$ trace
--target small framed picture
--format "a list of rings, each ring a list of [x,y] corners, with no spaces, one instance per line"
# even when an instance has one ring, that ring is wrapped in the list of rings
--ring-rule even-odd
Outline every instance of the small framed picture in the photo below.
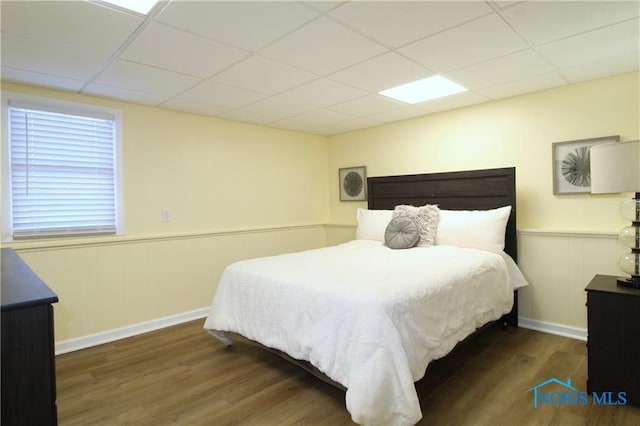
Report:
[[[360,167],[341,168],[339,169],[340,201],[366,201],[366,196],[367,183],[366,178],[366,166],[358,166]]]
[[[553,174],[553,195],[589,193],[591,188],[590,161],[590,147],[598,145],[619,142],[619,135],[580,140],[552,143]]]

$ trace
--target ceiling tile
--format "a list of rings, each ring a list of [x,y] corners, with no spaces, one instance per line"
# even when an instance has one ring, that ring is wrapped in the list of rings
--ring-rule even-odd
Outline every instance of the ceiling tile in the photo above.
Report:
[[[369,118],[379,120],[385,122],[391,122],[403,120],[422,116],[426,115],[428,111],[421,107],[414,105],[409,105],[396,109],[395,109],[370,116]]]
[[[166,99],[166,97],[151,93],[147,93],[136,90],[126,89],[108,86],[103,84],[91,83],[87,87],[82,93],[114,99],[124,100],[124,101],[148,105],[157,105]]]
[[[262,50],[260,54],[320,75],[325,75],[384,52],[385,48],[354,32],[326,18],[321,18],[286,36]]]
[[[588,31],[640,16],[640,1],[528,1],[503,11],[502,16],[521,34],[527,39],[535,44],[540,44]]]
[[[169,27],[165,25],[156,23],[150,23],[123,53],[120,57],[124,59],[169,70],[203,78],[208,77],[222,70],[239,61],[248,55],[245,51],[237,49],[209,39]]]
[[[269,94],[276,94],[287,90],[317,78],[317,76],[299,69],[273,61],[269,59],[255,55],[218,74],[214,80],[235,86]]]
[[[209,104],[205,104],[193,101],[186,100],[184,99],[174,98],[162,104],[161,107],[163,108],[202,115],[213,116],[218,116],[230,110],[227,108]]]
[[[529,48],[528,44],[516,33],[495,13],[442,32],[403,47],[400,51],[421,64],[437,72],[444,72],[505,55]]]
[[[326,12],[339,6],[339,5],[347,3],[347,1],[336,1],[322,0],[317,1],[304,1],[304,3],[320,11]]]
[[[230,112],[223,116],[234,119],[245,119],[252,116],[260,117],[261,123],[267,123],[298,115],[317,109],[317,107],[312,106],[295,101],[290,100],[277,97],[270,97]]]
[[[245,123],[249,123],[261,125],[266,125],[273,120],[273,115],[268,114],[264,114],[260,112],[253,111],[249,112],[242,109],[236,109],[238,110],[229,111],[219,115],[222,118],[236,121]]]
[[[192,102],[196,102],[200,104],[216,106],[222,108],[226,111],[244,106],[265,98],[268,95],[250,90],[231,86],[212,80],[207,80],[193,87],[176,97],[171,101]]]
[[[471,92],[467,92],[450,96],[421,104],[420,105],[426,112],[431,113],[459,108],[482,103],[491,100],[477,93]]]
[[[526,78],[477,90],[476,92],[491,99],[498,99],[510,97],[536,91],[544,90],[568,84],[558,73],[552,72]]]
[[[329,106],[335,104],[366,95],[366,92],[356,88],[351,87],[347,85],[324,78],[320,78],[282,93],[280,96],[284,98],[295,100],[321,107]]]
[[[63,46],[42,41],[9,34],[2,34],[1,47],[1,60],[3,65],[10,65],[11,68],[51,75],[60,78],[60,77],[77,80],[89,80],[98,73],[108,57],[74,49]]]
[[[367,117],[368,118],[359,118],[352,120],[336,123],[333,124],[329,133],[326,134],[334,135],[341,133],[345,133],[351,131],[374,127],[379,126],[385,124],[385,122],[381,120],[376,119]]]
[[[614,25],[543,45],[537,48],[539,52],[549,59],[559,68],[573,66],[585,63],[589,63],[613,57],[640,51],[640,19],[634,19],[620,24]],[[583,46],[588,46],[587,50]]]
[[[247,1],[171,1],[157,17],[158,21],[208,37],[250,51],[255,51],[268,44],[312,19],[317,17],[318,13],[309,8],[295,2]]]
[[[329,134],[334,131],[333,127],[340,123],[346,122],[358,118],[351,115],[326,109],[304,113],[297,116],[288,118],[270,123],[275,127],[311,132],[316,132],[320,134]]]
[[[102,84],[108,86],[155,94],[159,96],[173,96],[200,82],[196,78],[148,66],[120,60],[116,60],[102,73],[96,78],[95,83]]]
[[[494,0],[493,3],[499,7],[501,9],[505,9],[528,0]]]
[[[433,75],[433,72],[393,52],[389,52],[382,55],[365,61],[328,76],[332,79],[336,80],[376,93],[396,86],[428,77]]]
[[[561,68],[560,72],[573,83],[605,77],[618,74],[636,71],[640,68],[640,54],[636,52],[630,54],[622,55],[587,64],[581,64],[578,66],[573,66],[566,68]]]
[[[472,90],[492,86],[503,83],[509,82],[544,73],[550,71],[550,67],[532,50],[526,50],[509,55],[463,68],[448,73],[444,76]]]
[[[3,66],[0,72],[3,80],[39,86],[54,88],[62,90],[75,91],[79,91],[84,85],[84,81],[58,77],[47,74],[16,69]]]
[[[331,110],[341,112],[355,116],[364,117],[404,107],[406,104],[396,101],[390,99],[380,95],[370,95],[360,98],[348,101],[330,107]]]
[[[350,27],[370,36],[390,47],[398,47],[421,38],[455,26],[467,21],[492,12],[492,10],[485,2],[475,1],[381,1],[377,2],[353,1],[330,12],[332,16]]]
[[[6,33],[20,34],[54,43],[66,45],[110,55],[116,52],[124,41],[130,36],[142,22],[143,18],[84,1],[2,1],[2,31]]]

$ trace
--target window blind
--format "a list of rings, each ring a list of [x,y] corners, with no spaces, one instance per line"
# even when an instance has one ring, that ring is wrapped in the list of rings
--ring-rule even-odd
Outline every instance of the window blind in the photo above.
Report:
[[[115,119],[69,114],[45,110],[8,106],[11,194],[12,234],[14,238],[57,236],[80,234],[115,233],[117,229]]]

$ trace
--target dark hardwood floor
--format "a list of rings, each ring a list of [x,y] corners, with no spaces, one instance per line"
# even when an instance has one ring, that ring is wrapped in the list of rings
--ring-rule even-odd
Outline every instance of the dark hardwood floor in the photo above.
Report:
[[[57,356],[58,418],[61,425],[352,425],[344,405],[344,393],[267,351],[242,343],[228,348],[202,330],[203,321],[199,320],[109,344]],[[461,345],[447,357],[431,364],[424,379],[416,384],[424,418],[421,425],[640,425],[640,408],[625,406],[609,406],[587,405],[543,405],[534,409],[532,387],[552,377],[565,381],[568,377],[579,391],[586,391],[587,359],[584,342],[523,329],[510,329],[504,332],[498,328],[490,328],[472,340]],[[549,386],[550,391],[564,392],[554,384]]]

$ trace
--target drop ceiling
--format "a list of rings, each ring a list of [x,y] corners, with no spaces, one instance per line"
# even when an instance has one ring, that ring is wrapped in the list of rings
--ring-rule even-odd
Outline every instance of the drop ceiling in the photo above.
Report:
[[[147,16],[88,1],[1,1],[1,75],[4,80],[257,124],[323,135],[331,135],[456,108],[638,70],[640,61],[640,1],[263,1],[160,1]],[[379,95],[379,90],[438,74],[469,88],[468,92],[414,105],[405,104]]]

